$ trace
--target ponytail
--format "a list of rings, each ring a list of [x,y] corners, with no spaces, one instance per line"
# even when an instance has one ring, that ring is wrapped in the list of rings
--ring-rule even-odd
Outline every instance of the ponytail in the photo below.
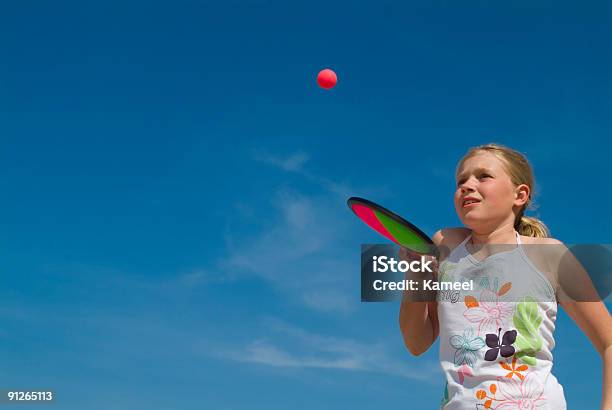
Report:
[[[549,237],[549,231],[545,224],[537,218],[531,217],[523,216],[521,211],[516,220],[515,229],[520,235],[532,237]]]

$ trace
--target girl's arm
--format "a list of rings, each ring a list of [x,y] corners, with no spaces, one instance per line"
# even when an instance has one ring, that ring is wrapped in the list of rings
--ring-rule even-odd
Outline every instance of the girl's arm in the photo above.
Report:
[[[612,409],[612,350],[610,344],[604,349],[603,359],[604,363],[603,376],[603,390],[602,405],[602,409],[607,410]]]
[[[590,340],[597,351],[601,356],[603,364],[603,375],[602,410],[612,410],[612,318],[604,303],[603,303],[588,274],[571,252],[560,241],[552,240],[557,246],[559,259],[555,258],[557,262],[558,285],[557,294],[558,302]]]
[[[603,375],[602,410],[612,410],[612,319],[604,303],[600,301],[598,302],[582,302],[560,301],[560,303],[569,316],[574,320],[580,329],[585,333],[601,356],[603,363]]]
[[[427,351],[437,338],[439,334],[439,326],[437,304],[434,295],[421,295],[421,301],[418,301],[419,296],[413,291],[405,291],[403,300],[401,304],[399,318],[399,323],[405,345],[412,354],[417,356]],[[452,249],[462,241],[469,234],[469,230],[462,228],[451,228],[441,230],[435,233],[431,240],[441,249]],[[405,249],[401,249],[400,257],[410,258],[415,256]]]
[[[434,342],[438,336],[439,332],[437,321],[437,307],[436,302],[410,302],[403,299],[400,309],[399,321],[404,343],[407,348],[413,355],[417,356],[427,351]]]
[[[412,355],[417,356],[427,351],[436,339],[439,333],[437,315],[437,303],[435,300],[435,292],[429,291],[419,291],[407,290],[404,291],[399,314],[399,324],[405,345]],[[420,259],[421,255],[410,251],[404,248],[400,248],[399,258],[408,262]],[[412,279],[420,282],[425,278],[425,274],[406,272],[405,279]]]

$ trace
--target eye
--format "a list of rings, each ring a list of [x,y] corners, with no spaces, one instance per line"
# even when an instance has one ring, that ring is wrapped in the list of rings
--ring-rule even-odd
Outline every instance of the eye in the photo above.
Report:
[[[493,177],[490,174],[484,173],[480,175],[480,179],[491,178]]]
[[[462,178],[457,181],[457,185],[458,187],[461,186],[464,182],[465,184],[466,179],[464,178]]]

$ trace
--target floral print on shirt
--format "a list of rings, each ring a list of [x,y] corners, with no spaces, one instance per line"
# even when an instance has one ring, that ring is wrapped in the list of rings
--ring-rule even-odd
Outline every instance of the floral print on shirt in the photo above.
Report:
[[[512,287],[511,281],[500,285],[498,279],[480,281],[481,289],[477,297],[470,295],[464,297],[466,327],[462,333],[453,335],[448,340],[449,345],[455,350],[454,359],[459,383],[463,385],[466,377],[474,377],[477,372],[479,359],[485,362],[498,361],[500,374],[495,381],[487,386],[481,385],[474,393],[478,403],[476,408],[500,410],[521,409],[536,410],[545,406],[544,388],[540,383],[536,373],[529,366],[536,366],[537,362],[535,357],[542,347],[542,339],[539,328],[542,321],[538,305],[533,298],[525,297],[518,303],[505,302],[505,296]],[[447,382],[441,406],[442,409],[450,400]],[[484,348],[485,352],[479,353]]]

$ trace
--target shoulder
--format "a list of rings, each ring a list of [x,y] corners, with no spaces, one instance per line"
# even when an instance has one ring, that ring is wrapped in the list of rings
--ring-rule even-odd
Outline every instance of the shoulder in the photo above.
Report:
[[[543,259],[550,263],[550,262],[557,263],[561,257],[567,253],[568,249],[563,242],[557,239],[548,237],[544,238],[540,237],[535,237],[521,236],[521,242],[525,245],[530,257],[536,257],[539,259]]]
[[[450,228],[443,228],[437,231],[432,238],[432,240],[436,245],[440,246],[455,247],[465,239],[471,232],[471,230],[467,228],[457,227],[452,227]]]
[[[439,230],[433,235],[432,240],[437,247],[440,248],[440,254],[443,259],[467,237],[471,233],[471,229],[460,227],[452,227],[450,228],[443,228]]]
[[[592,302],[601,301],[602,297],[593,282],[593,278],[599,278],[599,272],[604,272],[591,265],[594,269],[590,273],[582,263],[587,261],[587,255],[573,245],[566,245],[561,241],[554,238],[526,238],[525,244],[537,246],[524,246],[528,256],[541,271],[545,269],[557,295],[557,300],[568,312],[574,318],[579,317],[581,313],[571,313],[576,311],[576,305],[571,302]],[[590,263],[595,254],[589,252],[588,259]],[[574,254],[575,250],[579,252]]]
[[[526,254],[536,268],[547,276],[553,287],[557,289],[559,285],[559,269],[568,255],[568,249],[560,240],[553,238],[529,237],[521,236],[521,242],[525,245],[524,249]]]
[[[536,237],[522,236],[521,234],[521,241],[523,244],[534,245],[564,245],[562,244],[564,243],[557,239],[548,237],[542,238],[544,237]]]

